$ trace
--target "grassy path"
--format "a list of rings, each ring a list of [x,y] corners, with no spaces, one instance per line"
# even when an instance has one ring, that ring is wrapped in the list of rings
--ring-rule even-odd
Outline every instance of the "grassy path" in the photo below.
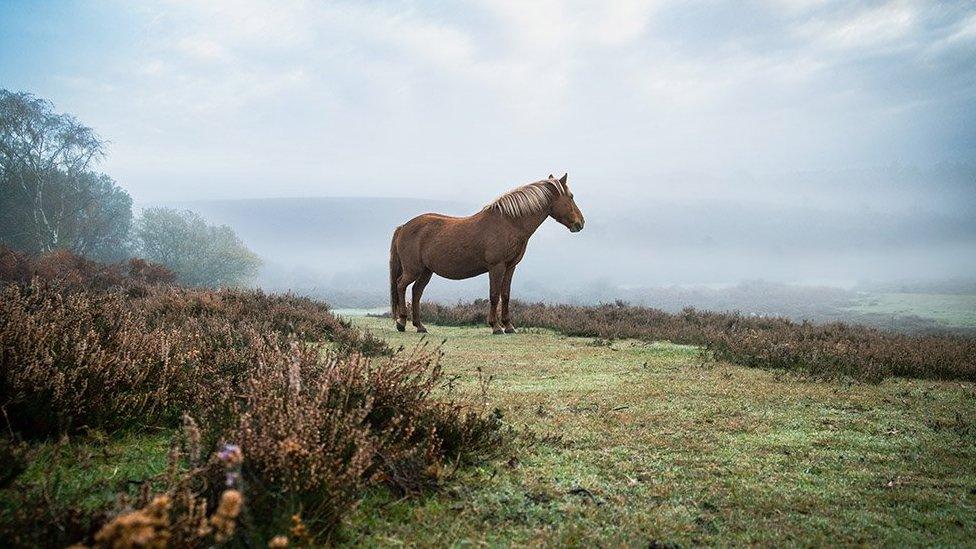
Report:
[[[706,544],[971,544],[976,537],[976,387],[968,383],[892,380],[879,384],[811,381],[791,375],[720,364],[703,364],[697,348],[623,340],[609,344],[531,329],[514,336],[491,336],[486,328],[452,328],[429,326],[434,343],[446,338],[444,363],[449,374],[458,374],[463,390],[476,391],[477,367],[494,377],[491,400],[521,432],[511,458],[464,470],[448,479],[446,489],[425,499],[398,501],[379,491],[365,501],[346,524],[345,542],[349,544],[457,544],[646,545],[653,541],[683,545]],[[420,338],[416,333],[397,334],[389,320],[361,318],[354,321],[395,345],[413,346]]]

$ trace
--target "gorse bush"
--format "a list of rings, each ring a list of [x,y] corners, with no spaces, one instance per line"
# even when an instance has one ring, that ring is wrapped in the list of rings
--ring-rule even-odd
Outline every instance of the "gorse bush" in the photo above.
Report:
[[[589,307],[562,305],[527,304],[512,302],[512,315],[525,325],[554,329],[568,335],[609,339],[626,337],[647,340],[666,340],[678,343],[704,346],[718,359],[753,367],[786,369],[806,372],[821,376],[845,375],[864,380],[877,381],[891,376],[976,381],[976,339],[947,334],[915,336],[885,332],[874,328],[837,322],[825,324],[792,321],[786,318],[745,316],[738,313],[717,313],[688,309],[676,314],[620,303]],[[447,306],[425,302],[422,317],[436,323],[450,325],[484,324],[488,308],[487,301],[481,300],[466,304]]]
[[[385,485],[404,495],[436,486],[443,462],[463,462],[499,450],[506,439],[497,413],[456,400],[444,378],[438,348],[392,353],[384,343],[335,318],[322,303],[292,296],[268,295],[258,291],[188,289],[166,283],[151,264],[133,263],[122,266],[99,266],[67,254],[34,259],[0,253],[4,276],[12,280],[0,289],[0,391],[7,431],[17,439],[35,440],[77,433],[183,429],[181,448],[171,465],[183,472],[155,480],[164,492],[112,511],[104,509],[79,523],[76,509],[59,515],[36,501],[20,506],[20,525],[53,515],[80,527],[34,531],[34,538],[13,527],[23,543],[44,545],[74,543],[68,531],[105,545],[143,533],[157,541],[198,547],[236,539],[246,545],[265,545],[273,534],[287,532],[294,515],[300,514],[305,534],[321,541],[329,538],[344,515],[369,486]],[[237,527],[220,535],[213,522],[228,486],[208,455],[229,442],[239,446],[246,457],[234,473],[235,489],[245,503],[233,519]],[[0,525],[0,539],[8,537],[10,524]],[[192,530],[194,520],[211,526]]]

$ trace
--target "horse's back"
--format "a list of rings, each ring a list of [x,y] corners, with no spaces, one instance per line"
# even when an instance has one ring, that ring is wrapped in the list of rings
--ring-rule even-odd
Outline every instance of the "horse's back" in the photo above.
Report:
[[[416,216],[396,229],[402,237],[412,236],[421,233],[428,233],[451,225],[455,225],[463,221],[466,218],[445,215],[436,213],[427,213]]]
[[[413,218],[403,225],[433,223],[446,223],[459,222],[467,218],[435,213],[424,213]]]
[[[396,228],[393,238],[393,246],[401,249],[401,253],[405,252],[401,248],[415,248],[423,241],[441,232],[444,227],[448,225],[457,218],[434,213],[425,213],[413,218]]]
[[[394,239],[394,245],[402,260],[411,270],[428,269],[445,278],[456,279],[466,278],[486,272],[487,268],[484,264],[484,230],[476,220],[477,216],[457,217],[434,213],[426,213],[414,218],[397,228]]]

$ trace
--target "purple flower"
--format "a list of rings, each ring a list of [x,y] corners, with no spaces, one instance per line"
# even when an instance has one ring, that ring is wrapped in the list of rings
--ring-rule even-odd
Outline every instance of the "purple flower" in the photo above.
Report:
[[[240,466],[243,460],[243,454],[239,446],[232,444],[224,444],[221,449],[217,454],[217,457],[229,468]]]

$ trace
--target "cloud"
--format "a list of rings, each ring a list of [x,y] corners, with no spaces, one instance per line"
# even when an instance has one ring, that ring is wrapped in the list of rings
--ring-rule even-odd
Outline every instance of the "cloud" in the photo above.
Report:
[[[521,51],[528,51],[536,53],[553,53],[591,46],[622,46],[638,38],[645,29],[659,3],[652,0],[623,0],[616,2],[600,3],[553,0],[527,3],[514,0],[487,0],[482,3],[482,7],[494,14],[502,25],[507,29],[507,33],[519,46]]]
[[[897,43],[905,44],[905,39],[910,37],[917,18],[917,12],[915,6],[907,2],[890,2],[876,7],[851,11],[850,9],[839,10],[827,17],[816,17],[799,25],[796,31],[799,36],[810,40],[814,47],[824,50],[857,50],[863,54],[868,49],[890,46]]]
[[[275,181],[279,193],[360,193],[368,181],[376,194],[390,194],[401,185],[420,184],[431,193],[465,193],[465,172],[518,181],[537,171],[563,170],[612,181],[626,192],[633,175],[674,171],[724,172],[898,161],[937,161],[947,149],[958,159],[973,151],[976,116],[962,107],[976,101],[972,59],[976,44],[976,8],[965,2],[842,2],[830,0],[768,0],[755,3],[640,0],[598,3],[573,0],[468,0],[461,3],[316,1],[162,0],[152,3],[114,5],[139,32],[119,36],[113,47],[59,72],[58,85],[70,88],[74,113],[97,124],[115,144],[110,162],[129,182],[152,193],[171,190],[149,182],[151,173],[234,174],[233,180]],[[374,172],[396,172],[398,183],[367,175]],[[53,57],[68,56],[51,41]]]
[[[212,61],[230,61],[230,56],[225,47],[216,41],[202,36],[188,36],[178,40],[174,46],[174,50],[178,51],[195,60],[207,62]]]
[[[932,54],[938,54],[959,49],[966,50],[965,53],[971,54],[973,48],[976,43],[976,11],[950,27],[949,35],[937,40],[927,48],[927,53]]]

